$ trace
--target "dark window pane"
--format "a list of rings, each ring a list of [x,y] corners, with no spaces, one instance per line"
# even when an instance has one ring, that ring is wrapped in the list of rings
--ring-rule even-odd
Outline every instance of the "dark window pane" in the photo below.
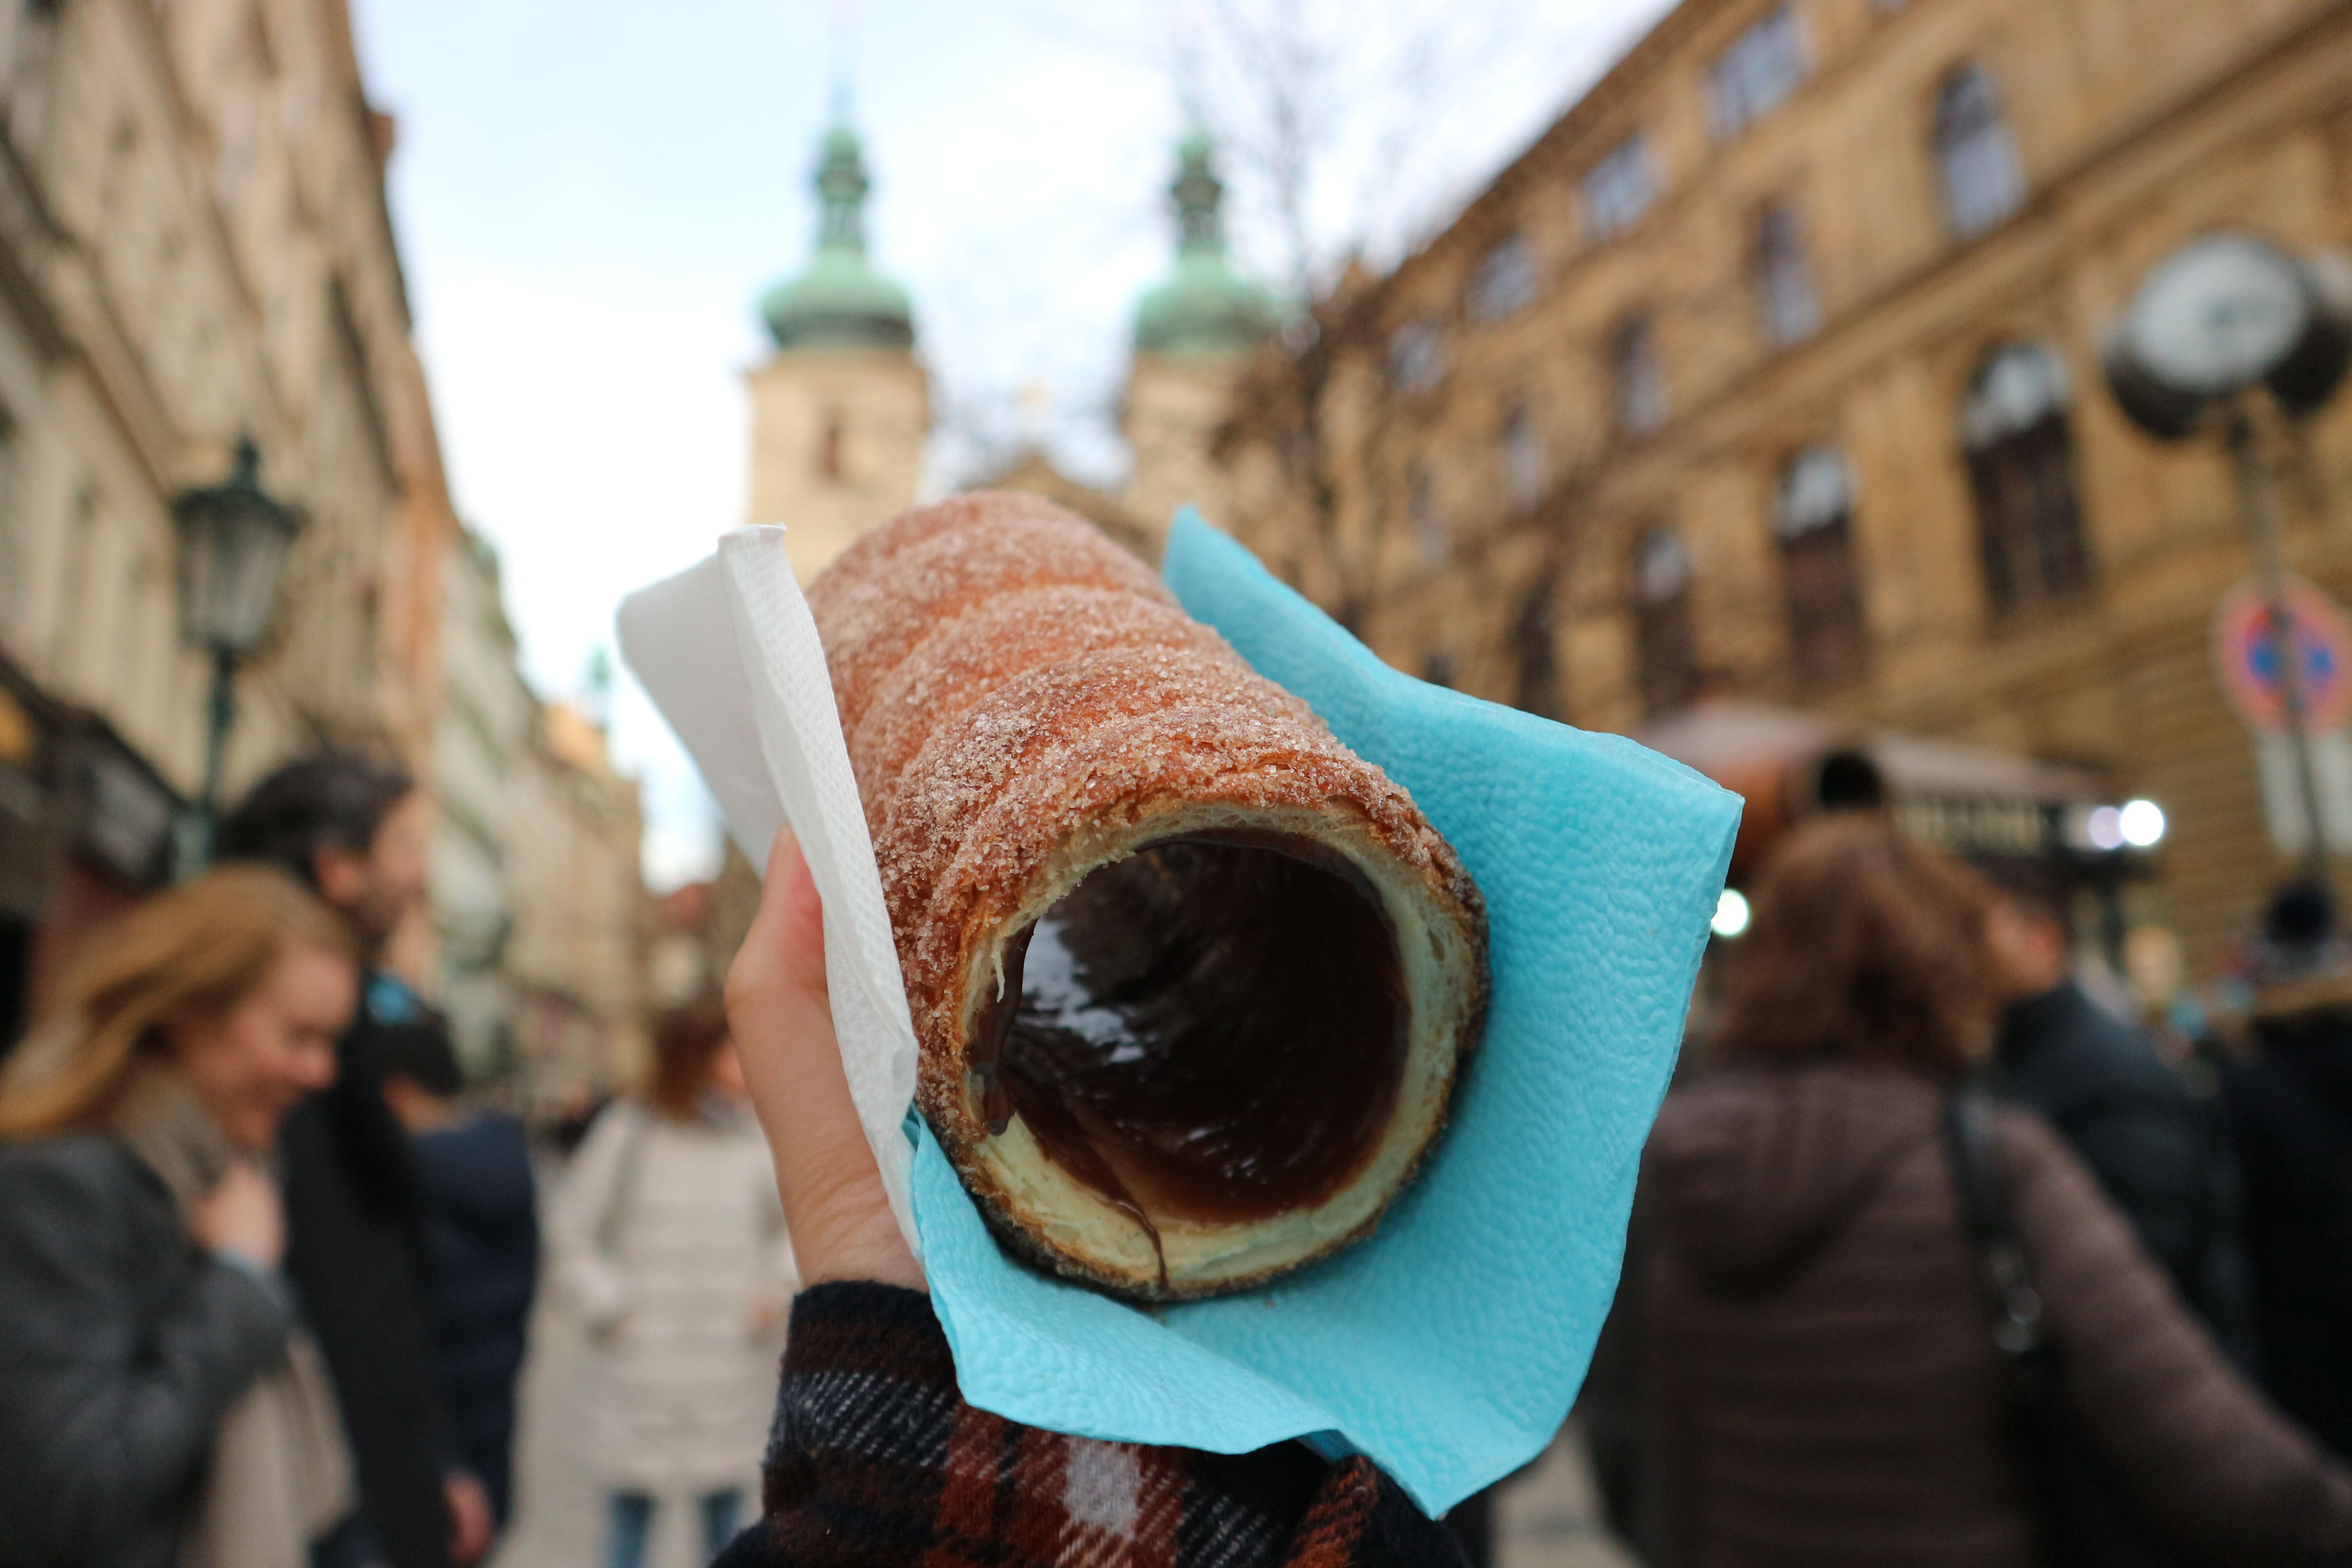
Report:
[[[1773,526],[1779,542],[1792,658],[1800,684],[1811,689],[1843,684],[1858,678],[1867,667],[1867,637],[1852,550],[1851,489],[1843,456],[1832,447],[1813,447],[1798,453],[1784,468],[1775,502]]]
[[[1554,637],[1554,589],[1549,579],[1539,580],[1524,596],[1509,634],[1515,679],[1513,704],[1523,710],[1551,719],[1563,717],[1559,666]]]
[[[1547,447],[1529,402],[1524,398],[1514,401],[1506,411],[1500,439],[1503,489],[1511,507],[1521,511],[1534,505],[1544,495],[1549,481]]]
[[[1668,414],[1667,392],[1653,321],[1647,314],[1633,314],[1620,321],[1611,344],[1612,374],[1619,426],[1625,434],[1640,436],[1664,425]]]
[[[1718,139],[1737,134],[1785,100],[1803,80],[1806,66],[1802,37],[1795,12],[1785,5],[1763,17],[1736,40],[1708,70],[1709,119]]]
[[[1766,208],[1759,217],[1750,267],[1766,341],[1780,347],[1811,339],[1820,329],[1821,318],[1801,224],[1793,209],[1778,205]]]
[[[1443,565],[1451,553],[1451,538],[1438,501],[1433,474],[1423,465],[1415,463],[1408,472],[1408,519],[1417,556],[1423,566],[1433,570]]]
[[[1989,600],[1996,616],[2078,595],[2089,587],[2093,574],[2076,489],[2064,373],[2056,358],[2034,344],[2011,344],[1990,356],[1973,378],[1958,423],[1978,515],[1980,557]]]
[[[1633,605],[1638,683],[1645,712],[1655,715],[1684,708],[1696,699],[1699,683],[1691,622],[1689,555],[1680,534],[1670,527],[1650,529],[1637,543],[1633,566]]]
[[[1936,104],[1934,151],[1945,187],[1948,221],[1954,233],[1965,238],[1988,229],[2012,214],[2023,201],[2023,181],[2016,152],[2007,127],[1996,82],[1983,68],[1969,63],[1946,76]]]
[[[1533,303],[1538,291],[1538,277],[1533,249],[1523,235],[1514,235],[1498,243],[1480,263],[1466,289],[1465,309],[1472,321],[1492,322],[1511,317]]]
[[[1638,132],[1632,134],[1591,167],[1583,179],[1581,190],[1588,237],[1594,241],[1606,239],[1632,226],[1650,206],[1654,195],[1643,138]]]
[[[1432,390],[1444,377],[1448,365],[1443,331],[1435,321],[1423,317],[1407,323],[1393,333],[1389,345],[1389,365],[1391,381],[1400,391],[1415,395]]]

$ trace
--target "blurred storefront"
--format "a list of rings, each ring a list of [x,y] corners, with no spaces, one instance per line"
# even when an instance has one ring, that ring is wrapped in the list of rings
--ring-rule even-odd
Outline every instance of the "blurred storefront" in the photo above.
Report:
[[[1717,697],[1816,713],[1840,733],[1896,732],[2091,773],[2112,797],[2150,796],[2172,824],[2126,918],[2175,930],[2195,968],[2210,969],[2295,862],[2263,748],[2231,709],[2211,653],[2217,605],[2256,567],[2219,441],[2164,446],[2132,427],[2104,387],[2101,353],[2147,269],[2195,235],[2237,229],[2305,258],[2352,239],[2352,7],[2329,0],[1685,0],[1435,237],[1385,279],[1359,278],[1322,309],[1311,347],[1261,352],[1219,438],[1239,536],[1396,666],[1589,727],[1629,731]],[[2261,437],[2281,481],[2284,564],[2336,600],[2352,595],[2352,397]]]
[[[142,894],[161,885],[168,873],[173,825],[184,803],[167,781],[99,715],[47,700],[5,657],[0,657],[0,1051],[5,1051],[55,989],[88,935]]]

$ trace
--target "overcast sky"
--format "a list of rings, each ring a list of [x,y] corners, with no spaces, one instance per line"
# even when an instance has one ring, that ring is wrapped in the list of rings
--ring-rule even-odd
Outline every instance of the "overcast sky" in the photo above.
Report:
[[[392,202],[457,506],[499,549],[528,676],[549,697],[574,696],[625,592],[693,563],[742,517],[749,421],[740,374],[764,352],[753,300],[806,258],[814,212],[807,178],[841,55],[874,181],[867,237],[878,267],[909,286],[939,403],[996,435],[1034,434],[1087,478],[1114,478],[1122,457],[1108,426],[1133,300],[1167,265],[1172,242],[1163,194],[1183,116],[1177,78],[1194,81],[1211,120],[1245,128],[1253,85],[1233,66],[1233,19],[1298,15],[1318,131],[1312,238],[1323,263],[1360,243],[1390,259],[1530,140],[1661,11],[1667,0],[889,0],[828,9],[813,0],[355,0],[370,95],[399,121]],[[707,871],[717,852],[712,810],[674,741],[625,675],[612,712],[615,754],[646,786],[648,874],[662,886]],[[1271,280],[1291,268],[1263,181],[1229,159],[1234,249]],[[949,482],[971,453],[953,440],[935,444],[932,485]]]

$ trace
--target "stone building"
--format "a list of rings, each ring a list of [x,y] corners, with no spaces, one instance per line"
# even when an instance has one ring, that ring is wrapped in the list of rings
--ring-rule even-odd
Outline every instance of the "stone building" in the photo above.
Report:
[[[198,786],[205,755],[207,660],[177,641],[173,500],[225,477],[240,437],[257,443],[263,485],[307,518],[287,573],[276,637],[242,672],[226,775],[230,794],[293,750],[325,741],[394,752],[423,771],[436,722],[438,563],[454,531],[383,192],[393,126],[366,102],[343,0],[6,0],[0,4],[0,1014],[3,1038],[84,929],[162,875],[173,817]]]
[[[1399,667],[1592,728],[1628,729],[1717,695],[2080,765],[2164,805],[2173,826],[2137,917],[2169,921],[2199,963],[2216,960],[2291,864],[2266,836],[2253,747],[2226,706],[2207,654],[2216,599],[2252,569],[2221,455],[2210,442],[2160,447],[2128,426],[2102,385],[2100,352],[2141,276],[2181,242],[2212,228],[2247,229],[2301,253],[2352,239],[2352,7],[2312,0],[1685,0],[1423,248],[1383,279],[1358,279],[1322,307],[1311,348],[1260,353],[1220,437],[1236,532]],[[2293,479],[2284,546],[2294,568],[2339,596],[2352,592],[2352,419],[2343,400],[2277,445]]]
[[[509,849],[518,834],[521,773],[540,726],[540,702],[519,670],[517,639],[505,610],[499,558],[487,541],[467,530],[452,540],[443,570],[441,615],[442,698],[433,747],[431,778],[439,806],[430,859],[431,900],[441,977],[439,1002],[470,1076],[501,1074],[514,1062],[513,995],[506,962],[518,921],[518,897]]]
[[[603,730],[571,705],[551,702],[539,710],[532,741],[514,766],[505,862],[513,926],[502,957],[512,1002],[514,1088],[524,1108],[537,1115],[557,1115],[636,1077],[645,1066],[647,990],[646,963],[653,917],[639,869],[642,824],[637,785],[613,769]]]
[[[824,135],[814,184],[822,206],[817,245],[808,268],[768,291],[760,307],[776,351],[749,374],[752,424],[749,523],[789,525],[788,552],[797,575],[806,583],[859,534],[910,505],[916,498],[930,416],[928,375],[915,353],[912,314],[906,290],[873,270],[866,253],[863,209],[869,187],[858,138],[839,112]]]

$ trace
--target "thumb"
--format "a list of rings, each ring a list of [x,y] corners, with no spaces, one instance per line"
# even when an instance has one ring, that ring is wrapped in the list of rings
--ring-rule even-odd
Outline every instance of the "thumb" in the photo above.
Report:
[[[788,1229],[805,1284],[835,1279],[875,1279],[922,1289],[924,1279],[897,1226],[846,1082],[826,991],[821,901],[797,842],[783,832],[772,851],[758,914],[728,977],[727,1005],[730,1024],[754,1108],[771,1146]]]

